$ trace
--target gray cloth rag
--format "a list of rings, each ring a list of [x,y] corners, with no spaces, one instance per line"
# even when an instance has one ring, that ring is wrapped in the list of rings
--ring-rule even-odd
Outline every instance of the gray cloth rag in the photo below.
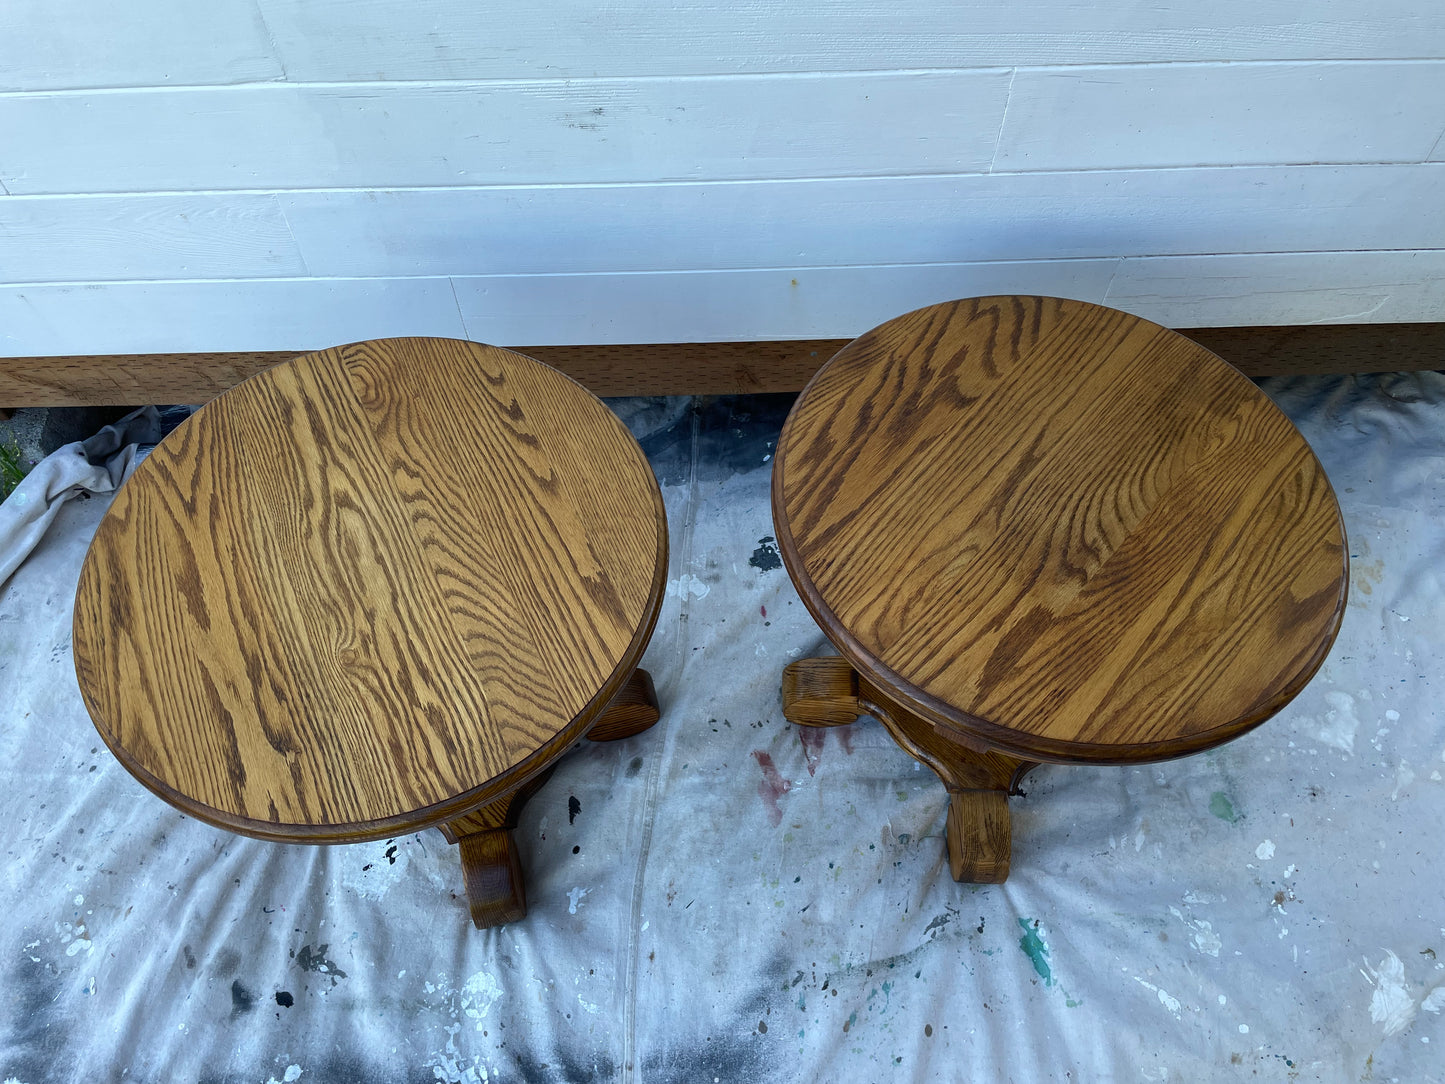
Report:
[[[143,406],[89,438],[62,446],[35,466],[0,505],[0,588],[40,542],[63,505],[81,493],[109,493],[118,488],[135,466],[140,446],[158,443],[161,433],[161,418],[156,406]]]

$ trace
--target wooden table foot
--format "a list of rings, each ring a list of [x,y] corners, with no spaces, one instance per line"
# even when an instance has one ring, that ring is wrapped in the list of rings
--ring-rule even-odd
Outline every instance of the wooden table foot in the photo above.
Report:
[[[525,886],[518,852],[510,827],[468,834],[457,839],[471,916],[474,924],[479,930],[520,920],[526,913]]]
[[[660,712],[653,680],[649,672],[640,668],[635,670],[606,709],[586,735],[590,740],[601,742],[623,739],[647,730],[659,720]]]
[[[474,926],[483,929],[519,920],[526,915],[525,885],[518,850],[512,834],[523,806],[546,782],[554,770],[549,767],[527,781],[510,795],[440,826],[444,837],[459,848],[468,903]]]
[[[822,657],[800,660],[785,667],[782,680],[783,715],[792,723],[803,726],[826,727],[851,724],[865,710],[859,705],[859,677],[845,659],[837,657]]]
[[[1011,831],[1006,792],[998,790],[965,790],[951,792],[946,822],[946,833],[950,870],[955,881],[975,883],[1003,883],[1009,875],[1011,852]]]

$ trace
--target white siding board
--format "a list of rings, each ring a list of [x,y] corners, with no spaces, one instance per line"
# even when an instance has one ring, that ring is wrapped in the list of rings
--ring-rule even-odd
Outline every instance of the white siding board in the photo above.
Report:
[[[696,270],[892,263],[938,263],[1232,252],[1445,247],[1445,166],[1292,167],[858,179],[774,183],[283,193],[280,201],[311,273],[319,275],[401,275]]]
[[[9,356],[293,349],[305,350],[372,338],[405,335],[466,337],[452,291],[447,279],[316,279],[249,281],[16,286],[0,287],[0,354]]]
[[[63,198],[0,197],[0,281],[15,283],[71,281],[302,276],[309,274],[274,195],[166,195]]]
[[[5,0],[0,5],[0,91],[139,86],[212,85],[279,79],[284,75],[254,0],[146,0],[134,4],[105,0]]]
[[[1101,302],[1116,262],[1111,260],[887,267],[856,267],[657,274],[463,277],[452,280],[470,339],[493,343],[545,345],[762,340],[855,336],[886,319],[925,305],[954,298],[999,293],[1040,293]]]
[[[1001,135],[995,169],[1003,170],[1062,170],[1298,163],[1417,162],[1425,161],[1440,133],[1440,110],[1445,98],[1445,61],[1424,63],[1333,63],[1270,65],[1151,65],[1134,67],[1017,72]]]
[[[1123,260],[1107,296],[1107,304],[1173,326],[1205,326],[1325,323],[1438,321],[1445,318],[1445,250],[1411,252],[1366,252],[1168,257]]]
[[[1445,309],[1445,250],[1428,251],[1179,257],[625,274],[468,276],[447,278],[260,280],[0,286],[0,354],[12,356],[228,350],[309,349],[368,338],[412,334],[466,337],[503,344],[568,344],[848,337],[912,308],[956,297],[996,293],[1042,293],[1106,303],[1175,327],[1277,323],[1438,320]]]
[[[15,194],[637,181],[984,171],[992,158],[1008,88],[1008,71],[983,72],[478,85],[303,87],[269,85],[239,88],[0,97],[0,182]]]
[[[627,0],[600,5],[590,0],[474,5],[448,0],[259,0],[291,79],[319,81],[589,77],[967,67],[1159,61],[1404,58],[1445,54],[1445,8],[1406,0],[1317,0],[1303,7],[1295,0],[1220,0],[1204,5],[1186,0],[1128,0],[1096,5],[1045,0],[969,0],[951,5],[932,0],[806,0],[721,4],[713,0]]]

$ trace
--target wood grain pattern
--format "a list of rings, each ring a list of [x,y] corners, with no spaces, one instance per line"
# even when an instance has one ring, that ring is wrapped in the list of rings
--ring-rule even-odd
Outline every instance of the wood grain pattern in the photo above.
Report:
[[[631,675],[657,617],[666,568],[666,525],[659,491],[637,443],[605,406],[556,371],[501,349],[448,340],[398,339],[326,350],[268,370],[204,407],[161,444],[118,495],[86,557],[77,593],[73,646],[81,688],[100,733],[128,769],[156,792],[202,820],[267,839],[325,841],[373,838],[454,818],[507,793],[586,732]]]
[[[825,339],[784,341],[516,347],[518,351],[561,370],[597,395],[659,395],[799,392],[825,362],[852,340]],[[265,369],[296,357],[301,351],[271,351],[0,358],[0,402],[12,407],[203,403]],[[1217,354],[1248,376],[1429,370],[1445,367],[1445,323],[1374,324],[1185,328],[1179,333]]]
[[[1343,524],[1320,463],[1287,419],[1238,372],[1176,333],[1112,309],[1051,298],[995,297],[932,306],[888,322],[841,350],[804,390],[779,440],[772,505],[782,556],[803,598],[831,640],[865,680],[932,724],[1027,760],[1126,762],[1193,753],[1236,736],[1278,711],[1316,671],[1339,628],[1347,585]]]
[[[952,878],[956,881],[974,883],[1002,883],[1006,881],[1011,868],[1011,822],[1005,793],[994,790],[950,791],[945,827]]]

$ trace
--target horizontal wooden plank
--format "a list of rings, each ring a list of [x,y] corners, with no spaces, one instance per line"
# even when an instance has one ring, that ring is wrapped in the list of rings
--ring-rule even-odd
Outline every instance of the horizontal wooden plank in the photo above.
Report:
[[[1262,164],[1425,161],[1442,132],[1439,103],[1445,99],[1445,60],[1415,63],[1337,63],[1262,65],[1152,65],[1124,68],[1021,70],[1014,79],[995,166],[1002,170],[1058,170]]]
[[[273,84],[236,88],[0,96],[0,179],[11,194],[460,185],[467,184],[695,180],[985,171],[992,159],[1010,76],[1002,70],[931,74],[865,74],[672,80],[301,87]]]
[[[428,275],[573,273],[1112,257],[1119,256],[1445,247],[1445,163],[1405,166],[1325,166],[1061,173],[603,186],[81,196],[14,196],[0,200],[0,280],[11,283],[306,276],[382,277]]]
[[[712,394],[797,391],[848,339],[771,342],[681,343],[551,347],[525,346],[514,347],[569,374],[599,395]],[[258,371],[297,355],[300,350],[259,353],[219,353],[21,358],[0,359],[0,401],[15,406],[123,405],[206,401]],[[1184,329],[1184,333],[1252,376],[1389,371],[1445,367],[1445,323]]]
[[[0,286],[0,354],[77,354],[227,350],[312,349],[368,338],[416,334],[466,338],[451,287],[445,278],[400,278],[396,279],[314,279],[66,285]]]
[[[1223,326],[1323,322],[1407,322],[1435,320],[1445,308],[1445,249],[1421,251],[1345,252],[1063,260],[566,275],[507,275],[406,278],[316,278],[178,282],[0,285],[0,354],[13,356],[313,348],[386,334],[433,334],[502,343],[550,341],[552,345],[850,337],[900,312],[949,298],[994,293],[1040,293],[1108,303],[1171,326]]]
[[[1445,311],[1445,250],[1413,252],[1295,253],[1166,257],[1123,260],[1105,298],[1109,305],[1175,326],[1208,326],[1242,323],[1234,314],[1248,310],[1251,324],[1308,323],[1402,322],[1435,320]]]
[[[468,337],[485,342],[549,341],[555,344],[585,344],[737,340],[740,327],[757,340],[852,337],[894,315],[945,299],[999,293],[1033,293],[1101,301],[1117,263],[1111,260],[1078,260],[670,273],[456,277],[452,280]]]
[[[467,5],[454,0],[258,0],[212,0],[204,5],[168,0],[128,6],[104,0],[9,0],[0,7],[0,90],[209,85],[287,78],[295,81],[450,80],[616,77],[1152,62],[1404,58],[1445,55],[1445,8],[1402,0],[1316,0],[1303,11],[1295,0],[1218,0],[1204,8],[1184,0],[1125,0],[1100,7],[1049,0],[865,3],[860,0],[802,0],[788,4],[720,5],[709,0],[627,0],[602,6],[578,0],[546,4]]]
[[[866,2],[858,0],[798,0],[785,4],[719,4],[711,0],[622,0],[604,5],[578,0],[542,4],[466,5],[453,0],[416,0],[403,6],[388,0],[259,0],[291,79],[309,80],[536,78],[790,71],[1065,64],[1175,60],[1249,60],[1445,56],[1445,18],[1438,6],[1398,0],[1315,0],[1303,9],[1293,0],[1217,0],[1205,6],[1183,0],[1125,0],[1103,5],[1027,0],[1001,4],[991,0]]]
[[[549,188],[281,193],[287,221],[313,275],[391,275],[608,272],[1108,257],[1115,256],[1445,247],[1445,165],[1323,166],[850,179],[791,182]]]
[[[119,4],[106,0],[6,0],[0,7],[0,91],[108,87],[228,84],[283,78],[284,74],[256,5],[250,0],[209,0],[201,5],[187,0],[150,0],[135,4]]]
[[[62,198],[11,197],[0,199],[0,281],[15,283],[37,282],[204,278],[277,277],[307,275],[307,269],[276,198],[270,195],[171,195]]]

